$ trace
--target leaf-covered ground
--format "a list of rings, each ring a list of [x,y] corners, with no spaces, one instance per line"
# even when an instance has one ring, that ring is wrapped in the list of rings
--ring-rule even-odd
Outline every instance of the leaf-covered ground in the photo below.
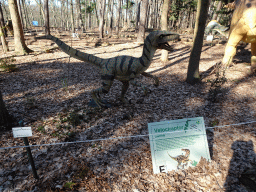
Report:
[[[256,77],[250,73],[250,45],[239,49],[233,66],[227,70],[226,75],[227,81],[219,88],[213,83],[216,78],[214,71],[215,64],[221,60],[224,54],[225,44],[215,44],[205,43],[201,54],[200,71],[202,75],[202,82],[193,86],[185,82],[191,47],[191,42],[182,41],[174,43],[174,51],[169,54],[169,60],[166,64],[160,61],[161,51],[157,51],[148,71],[160,78],[160,85],[155,88],[153,80],[143,77],[138,80],[146,85],[150,90],[149,94],[145,96],[140,88],[130,86],[127,94],[130,104],[125,106],[118,100],[121,90],[121,83],[115,81],[109,93],[103,97],[113,106],[107,109],[97,109],[87,106],[91,99],[90,91],[101,86],[99,70],[94,66],[69,57],[58,49],[51,49],[57,45],[47,40],[34,41],[31,37],[27,36],[27,45],[36,52],[26,56],[13,56],[18,71],[10,73],[0,72],[0,84],[3,98],[10,113],[18,120],[23,120],[26,126],[32,126],[33,136],[29,138],[30,144],[35,145],[64,142],[93,140],[111,138],[106,140],[80,143],[49,146],[31,147],[40,180],[34,180],[24,148],[6,149],[0,149],[0,191],[176,191],[247,191],[246,187],[239,181],[243,172],[256,166],[256,152],[255,123],[217,128],[207,130],[207,136],[212,162],[202,159],[197,166],[186,170],[181,170],[153,175],[150,147],[148,137],[127,137],[131,136],[148,134],[147,123],[175,119],[195,117],[204,117],[206,127],[226,125],[256,121]],[[83,35],[80,39],[71,39],[66,36],[59,37],[73,47],[85,52],[104,58],[113,57],[119,55],[131,55],[137,57],[141,56],[142,46],[136,43],[130,32],[123,38],[117,39],[113,37],[108,39],[103,44],[97,43],[97,39],[92,35]],[[14,139],[11,131],[0,133],[0,147],[17,146],[24,146],[22,139]],[[1,58],[15,55],[14,50],[7,54],[1,53]],[[9,38],[11,51],[13,48],[13,40]],[[126,137],[121,139],[113,139],[118,137]]]

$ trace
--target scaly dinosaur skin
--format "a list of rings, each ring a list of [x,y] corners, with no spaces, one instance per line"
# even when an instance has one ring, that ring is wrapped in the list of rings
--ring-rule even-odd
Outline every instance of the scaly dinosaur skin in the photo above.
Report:
[[[171,154],[170,156],[168,152],[167,152],[170,157],[174,160],[178,162],[177,168],[179,168],[181,164],[187,164],[190,160],[189,161],[190,150],[188,149],[180,149],[185,152],[187,153],[184,155],[180,155],[176,157],[172,157]]]
[[[232,19],[229,33],[229,37],[225,50],[225,54],[223,58],[222,63],[225,67],[228,67],[231,63],[236,53],[236,48],[240,41],[242,41],[246,43],[251,43],[251,52],[252,56],[251,59],[251,69],[253,72],[256,68],[256,0],[236,0],[233,7],[235,8]]]
[[[115,78],[123,83],[121,95],[121,101],[126,102],[125,95],[129,86],[129,81],[132,85],[142,87],[146,95],[148,89],[143,85],[139,83],[135,80],[140,74],[147,77],[153,78],[155,81],[155,85],[159,85],[159,81],[157,77],[145,72],[149,67],[155,52],[158,49],[164,49],[172,52],[172,47],[168,43],[168,41],[175,40],[179,40],[179,35],[175,33],[166,31],[152,31],[146,38],[144,42],[143,52],[141,57],[137,58],[130,56],[119,56],[111,58],[105,59],[100,58],[93,55],[82,52],[71,47],[66,44],[62,41],[55,37],[51,35],[39,37],[35,39],[48,39],[54,41],[64,52],[73,57],[86,62],[89,62],[100,68],[102,74],[101,78],[103,82],[101,87],[92,91],[92,97],[96,104],[100,107],[107,106],[101,101],[100,94],[104,94],[108,93],[113,83]]]

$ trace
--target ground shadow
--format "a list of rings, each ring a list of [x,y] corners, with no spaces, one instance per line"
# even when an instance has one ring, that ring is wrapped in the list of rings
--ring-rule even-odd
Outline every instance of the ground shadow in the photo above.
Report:
[[[250,139],[250,141],[237,140],[232,144],[231,148],[233,151],[233,155],[231,160],[230,161],[229,169],[225,184],[224,186],[226,191],[239,191],[245,189],[245,188],[250,192],[256,191],[256,184],[255,179],[256,173],[254,172],[251,176],[249,175],[246,176],[246,171],[254,168],[255,170],[256,164],[256,155],[254,152],[254,148],[253,143]],[[254,176],[254,182],[252,179]],[[243,186],[239,185],[243,184]]]

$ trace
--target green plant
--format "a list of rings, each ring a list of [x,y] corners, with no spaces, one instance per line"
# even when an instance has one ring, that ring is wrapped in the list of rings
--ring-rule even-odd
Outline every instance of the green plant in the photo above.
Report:
[[[71,112],[67,118],[67,121],[71,124],[75,126],[79,125],[82,119],[83,119],[83,115],[80,115],[74,112],[72,112],[72,114]]]
[[[35,102],[35,98],[30,96],[29,96],[27,97],[26,98],[28,107],[31,108],[35,108],[36,107]]]
[[[45,130],[44,125],[43,127],[42,125],[38,127],[37,130],[42,133],[45,134],[46,133]]]
[[[67,118],[60,118],[61,123],[67,122]]]
[[[12,58],[11,59],[9,58],[2,58],[4,59],[0,59],[0,67],[3,71],[10,72],[14,72],[18,70],[18,69],[15,64],[10,64],[16,60]]]
[[[65,142],[70,142],[75,141],[76,137],[75,139],[76,133],[74,132],[69,132],[71,133],[67,133],[67,137],[68,136],[65,140]]]
[[[213,127],[219,124],[219,120],[216,119],[214,120],[211,122],[210,121],[210,126]]]
[[[83,166],[79,172],[78,176],[79,178],[83,178],[87,177],[90,173],[90,171],[88,167],[86,166],[84,166],[84,168]]]
[[[211,87],[209,91],[209,100],[213,102],[216,102],[218,98],[217,99],[218,94],[223,92],[222,86],[227,80],[225,76],[225,68],[222,67],[221,63],[217,63],[215,68],[216,72],[215,74],[216,78],[213,80],[209,80],[207,81],[211,83]]]
[[[63,90],[64,88],[66,92],[68,87],[68,82],[67,78],[63,78],[62,81]]]
[[[59,137],[60,136],[58,132],[55,132],[50,135],[54,137]]]
[[[77,183],[75,183],[71,181],[72,182],[68,182],[64,184],[64,187],[72,190],[74,185]]]

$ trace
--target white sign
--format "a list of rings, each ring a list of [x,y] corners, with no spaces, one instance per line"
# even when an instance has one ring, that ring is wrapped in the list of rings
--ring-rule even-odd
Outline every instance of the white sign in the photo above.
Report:
[[[23,137],[28,137],[32,136],[32,132],[31,127],[15,127],[17,128],[12,128],[14,138]]]
[[[196,166],[202,157],[207,158],[205,159],[210,160],[209,150],[208,145],[203,117],[196,117],[198,118],[193,118],[174,120],[158,122],[148,124],[149,136],[150,141],[153,169],[154,173],[168,172],[168,171],[180,169],[185,169],[191,166]]]

